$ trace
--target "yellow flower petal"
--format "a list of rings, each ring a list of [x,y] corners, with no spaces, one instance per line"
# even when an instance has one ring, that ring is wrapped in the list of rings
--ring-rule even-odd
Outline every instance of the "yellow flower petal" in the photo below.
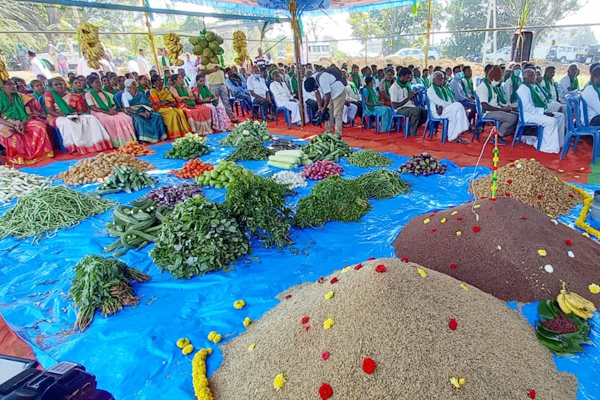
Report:
[[[591,284],[590,284],[588,288],[589,290],[592,294],[596,294],[600,293],[600,286],[597,284],[593,283]]]
[[[458,213],[458,211],[454,211],[450,214],[453,215],[459,214]]]
[[[217,334],[215,331],[211,331],[208,335],[208,340],[210,341],[214,341],[214,339]]]
[[[417,268],[417,270],[419,274],[422,278],[426,278],[427,276],[427,272],[424,270],[420,268]]]
[[[275,377],[273,385],[274,385],[274,389],[279,390],[285,386],[286,380],[283,374],[279,374]]]
[[[473,206],[475,207],[473,208],[479,208],[482,206],[478,204],[477,204]]]
[[[454,377],[451,377],[450,379],[450,383],[456,388],[460,388],[460,384],[458,379]]]
[[[445,218],[446,217],[442,218],[440,222],[443,223],[444,223],[448,220]]]
[[[252,320],[248,317],[246,317],[243,321],[243,323],[244,327],[248,327],[250,325],[251,321]]]
[[[341,271],[341,273],[345,273],[349,271],[350,267],[348,266],[344,267]]]
[[[457,231],[456,234],[456,236],[461,236],[462,234],[462,232],[461,231]]]
[[[181,350],[182,349],[188,345],[190,344],[190,340],[187,338],[181,338],[176,342],[177,348],[178,346]]]
[[[428,218],[424,219],[423,223],[426,224],[427,224],[431,221],[429,220],[431,219]]]
[[[188,344],[187,346],[183,347],[182,352],[183,355],[187,355],[193,352],[194,348],[192,344]]]
[[[234,308],[238,309],[242,309],[245,305],[246,304],[244,300],[238,300],[234,302]]]
[[[463,283],[461,283],[460,286],[463,290],[467,291],[469,290],[467,285]]]
[[[256,346],[253,342],[252,344],[249,345],[248,350],[249,351],[254,351],[254,350]]]
[[[217,334],[214,336],[213,343],[215,343],[216,344],[220,342],[222,338],[222,335],[221,334]]]
[[[333,326],[334,322],[335,321],[331,318],[326,319],[323,324],[324,329],[329,330]]]
[[[332,298],[333,296],[334,298],[334,292],[332,291],[330,291],[326,293],[324,297],[325,297],[326,300],[328,300]]]
[[[459,383],[461,386],[465,384],[466,382],[467,381],[463,378],[461,378],[460,380],[459,378]]]
[[[538,251],[538,255],[542,256],[546,256],[547,255],[547,251],[544,249],[539,249]]]

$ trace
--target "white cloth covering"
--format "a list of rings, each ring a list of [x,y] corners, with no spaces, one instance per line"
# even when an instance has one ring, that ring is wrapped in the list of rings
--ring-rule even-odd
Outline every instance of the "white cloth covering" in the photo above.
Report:
[[[433,84],[427,91],[427,94],[431,107],[432,114],[437,117],[444,118],[449,120],[448,127],[448,140],[453,141],[457,139],[460,134],[468,130],[469,126],[468,118],[464,107],[461,103],[446,101],[440,98],[435,91]],[[441,115],[438,114],[437,107],[442,106],[443,110]]]

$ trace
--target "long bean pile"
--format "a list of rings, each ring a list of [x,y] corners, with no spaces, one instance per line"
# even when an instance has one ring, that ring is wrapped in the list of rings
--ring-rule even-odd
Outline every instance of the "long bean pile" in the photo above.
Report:
[[[361,167],[387,167],[392,164],[392,160],[376,151],[370,149],[366,149],[361,151],[354,153],[348,158],[348,162],[353,165]]]
[[[0,204],[9,202],[14,198],[20,197],[43,186],[45,186],[51,183],[52,179],[37,175],[24,173],[16,169],[5,166],[0,166]]]
[[[362,175],[355,180],[363,187],[366,192],[369,199],[386,199],[394,197],[400,194],[407,193],[410,189],[410,184],[400,178],[400,176],[395,172],[387,170],[377,170]]]
[[[226,159],[227,161],[238,162],[236,161],[255,160],[267,160],[273,153],[271,150],[263,146],[262,142],[257,139],[252,138],[239,141],[236,150],[231,153]]]
[[[112,207],[113,203],[97,196],[85,194],[62,186],[47,186],[31,192],[18,200],[17,204],[6,212],[0,219],[0,239],[11,236],[21,239],[34,236],[37,241],[44,232],[48,236],[53,236],[59,229],[71,227],[92,216],[103,213]]]

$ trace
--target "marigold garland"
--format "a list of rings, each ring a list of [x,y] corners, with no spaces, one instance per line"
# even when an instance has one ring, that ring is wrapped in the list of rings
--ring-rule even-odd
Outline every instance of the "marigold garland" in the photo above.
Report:
[[[177,348],[178,346],[181,350],[190,344],[190,340],[187,338],[181,338],[176,342]]]
[[[194,349],[193,345],[191,344],[189,344],[184,347],[183,346],[182,353],[183,355],[187,355],[192,353]]]
[[[243,326],[247,328],[250,324],[252,322],[250,318],[248,317],[246,317],[243,321]]]
[[[245,301],[243,300],[238,300],[234,302],[233,306],[237,309],[242,309],[245,305]]]
[[[590,208],[593,201],[593,197],[585,192],[584,190],[577,187],[571,185],[572,188],[582,196],[584,201],[584,205],[577,220],[575,221],[576,226],[585,231],[587,234],[595,236],[596,238],[600,240],[600,231],[593,228],[585,222]]]
[[[199,350],[195,355],[192,362],[192,372],[193,384],[195,395],[198,400],[212,400],[214,399],[208,385],[208,380],[206,376],[206,357],[213,352],[211,348]]]

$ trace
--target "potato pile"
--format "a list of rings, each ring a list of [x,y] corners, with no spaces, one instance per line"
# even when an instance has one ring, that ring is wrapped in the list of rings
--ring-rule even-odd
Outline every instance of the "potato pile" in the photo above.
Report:
[[[218,35],[211,31],[207,31],[205,34],[198,37],[189,38],[190,43],[194,46],[192,51],[196,55],[201,56],[201,65],[205,66],[210,63],[215,64],[219,64],[220,61],[219,56],[225,52],[220,46],[225,41]]]
[[[123,166],[136,167],[142,171],[150,170],[155,168],[154,164],[140,160],[134,156],[117,152],[110,153],[102,153],[95,157],[85,159],[81,160],[71,167],[66,171],[62,172],[53,179],[62,179],[65,184],[70,185],[77,185],[93,183],[103,179],[112,173],[113,167],[118,166]]]

